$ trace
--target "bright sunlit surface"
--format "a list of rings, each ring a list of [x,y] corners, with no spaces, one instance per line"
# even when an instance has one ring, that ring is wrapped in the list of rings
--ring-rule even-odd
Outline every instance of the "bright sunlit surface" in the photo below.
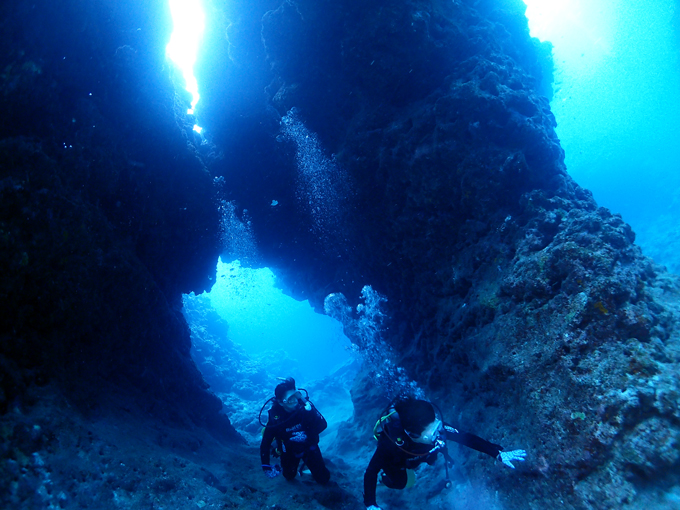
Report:
[[[680,222],[680,148],[677,140],[680,129],[680,59],[677,34],[677,2],[673,0],[525,0],[531,35],[553,44],[554,80],[551,107],[557,122],[556,133],[565,152],[565,161],[569,174],[582,186],[592,191],[598,204],[622,215],[637,234],[636,241],[647,254],[664,264],[674,264],[677,272],[677,226]]]
[[[531,35],[543,41],[550,41],[553,45],[554,56],[559,68],[567,68],[571,72],[581,74],[591,70],[605,58],[611,51],[613,32],[617,18],[616,7],[620,0],[612,0],[605,2],[599,2],[588,0],[524,0],[527,6],[526,15],[528,19]]]
[[[208,295],[215,310],[229,325],[229,339],[238,344],[249,354],[254,355],[272,351],[282,350],[299,363],[300,371],[307,380],[324,377],[349,359],[350,342],[344,334],[340,323],[330,317],[314,312],[308,302],[300,302],[284,294],[282,290],[276,287],[276,277],[269,268],[253,269],[241,267],[239,261],[224,263],[220,260],[217,266],[217,281]]]
[[[635,218],[652,211],[672,198],[647,201],[647,196],[660,196],[673,188],[674,183],[667,182],[672,174],[677,175],[678,154],[677,133],[680,126],[680,81],[677,46],[673,26],[674,0],[525,0],[531,35],[552,42],[555,70],[554,95],[550,106],[557,120],[557,133],[564,149],[567,169],[579,184],[591,190],[600,204],[624,215],[625,220],[633,222]]]
[[[527,6],[526,15],[529,21],[531,35],[542,40],[547,40],[551,38],[555,27],[559,26],[569,8],[569,0],[523,0]]]
[[[192,95],[191,106],[187,113],[192,114],[199,99],[198,84],[193,72],[205,24],[205,15],[200,0],[169,0],[169,4],[173,21],[173,31],[169,42],[166,48],[167,57],[175,63],[180,70],[185,81],[185,88]]]

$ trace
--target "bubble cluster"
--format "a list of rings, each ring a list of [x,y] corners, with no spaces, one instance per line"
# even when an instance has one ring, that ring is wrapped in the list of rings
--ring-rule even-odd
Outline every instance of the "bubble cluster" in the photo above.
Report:
[[[258,258],[255,238],[249,218],[247,210],[243,211],[242,218],[239,218],[236,212],[236,208],[234,202],[222,201],[219,206],[221,221],[220,241],[222,258],[226,260],[239,260],[243,266],[255,265]]]
[[[294,142],[296,149],[296,161],[298,171],[296,192],[298,203],[310,216],[312,221],[312,230],[326,248],[337,247],[343,240],[342,231],[344,204],[350,190],[347,175],[336,161],[334,156],[328,157],[316,135],[307,128],[299,117],[298,111],[293,107],[281,121],[281,133],[278,140]]]
[[[339,321],[343,326],[345,334],[353,343],[355,347],[354,351],[360,356],[364,364],[372,368],[371,374],[372,382],[383,389],[386,394],[393,396],[404,393],[410,394],[418,398],[422,398],[424,394],[415,381],[409,379],[403,368],[398,366],[394,361],[394,353],[391,347],[383,339],[382,334],[386,329],[385,324],[387,317],[383,310],[383,303],[387,303],[387,298],[376,291],[369,284],[361,290],[361,303],[354,309],[349,305],[345,296],[341,293],[331,293],[324,299],[324,310],[326,314]]]

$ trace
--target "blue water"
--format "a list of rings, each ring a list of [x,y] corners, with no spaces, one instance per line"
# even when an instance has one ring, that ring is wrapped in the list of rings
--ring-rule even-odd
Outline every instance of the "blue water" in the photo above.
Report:
[[[556,70],[551,107],[558,123],[557,132],[565,152],[568,171],[580,185],[591,190],[599,204],[621,214],[632,226],[645,253],[675,272],[680,272],[680,41],[676,3],[672,0],[590,0],[548,1],[526,0],[532,35],[553,43]]]
[[[350,343],[343,333],[341,324],[332,318],[315,312],[307,301],[301,302],[287,295],[278,287],[274,273],[268,268],[253,269],[241,266],[240,262],[225,263],[219,261],[217,267],[217,281],[208,295],[213,307],[229,325],[228,336],[230,340],[240,345],[247,354],[257,356],[270,351],[282,351],[298,363],[290,373],[275,375],[284,377],[291,375],[307,380],[323,378],[350,359]]]

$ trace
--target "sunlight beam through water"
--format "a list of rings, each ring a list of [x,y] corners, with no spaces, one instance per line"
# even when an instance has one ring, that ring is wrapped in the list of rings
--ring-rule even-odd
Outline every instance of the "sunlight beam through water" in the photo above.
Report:
[[[169,4],[173,21],[173,31],[169,42],[166,48],[166,55],[179,68],[185,81],[185,88],[192,95],[191,106],[187,113],[192,114],[199,99],[198,84],[193,72],[205,24],[205,15],[200,0],[169,0]]]

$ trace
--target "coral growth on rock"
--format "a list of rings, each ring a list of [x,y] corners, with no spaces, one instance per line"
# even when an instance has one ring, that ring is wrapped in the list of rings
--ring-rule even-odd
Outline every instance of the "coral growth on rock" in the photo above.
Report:
[[[354,190],[347,198],[344,235],[349,247],[324,265],[280,262],[293,288],[318,303],[326,288],[355,300],[366,282],[388,297],[389,328],[383,334],[413,378],[452,413],[449,419],[511,448],[527,446],[531,460],[515,477],[482,463],[466,463],[464,472],[501,492],[504,508],[567,504],[577,508],[619,508],[677,483],[677,394],[674,374],[678,373],[677,280],[641,254],[630,228],[619,216],[597,206],[591,195],[568,177],[545,92],[546,48],[529,37],[522,1],[446,2],[315,2],[302,0],[283,4],[262,17],[264,46],[274,77],[269,88],[271,103],[283,116],[292,106],[348,175]],[[265,252],[277,234],[271,232],[251,196],[236,192],[254,218],[255,231]],[[357,420],[369,420],[378,411],[377,404],[366,411],[364,396],[356,392]],[[296,245],[283,242],[283,249],[295,253]],[[279,263],[280,257],[266,252],[268,259]],[[322,247],[316,247],[316,258],[323,259]]]

